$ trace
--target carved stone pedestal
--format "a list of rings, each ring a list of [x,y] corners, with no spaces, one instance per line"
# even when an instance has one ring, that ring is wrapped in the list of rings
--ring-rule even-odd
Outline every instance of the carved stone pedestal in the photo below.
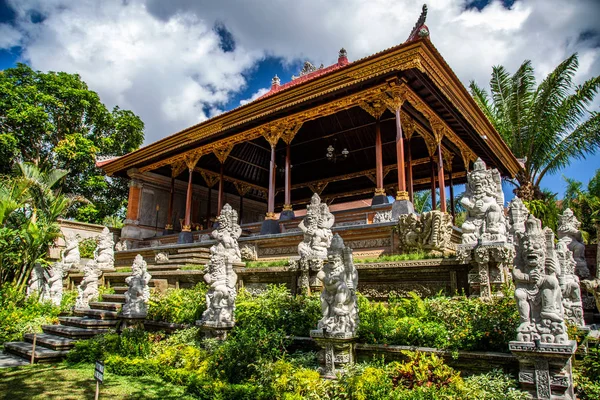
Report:
[[[279,221],[282,221],[291,219],[295,218],[295,214],[293,210],[288,210],[284,209],[280,214],[279,219]]]
[[[177,244],[188,244],[193,243],[193,235],[191,231],[183,231],[179,233]]]
[[[126,329],[144,329],[144,321],[146,318],[147,314],[141,315],[129,315],[125,316],[119,313],[118,317],[120,321],[119,325],[118,332],[120,332]]]
[[[318,354],[318,358],[320,363],[319,372],[323,378],[331,379],[335,379],[337,373],[344,373],[346,365],[354,364],[355,360],[355,344],[357,337],[351,333],[341,333],[329,334],[325,329],[310,330],[310,335],[317,343],[321,349]]]
[[[322,288],[322,282],[317,277],[317,273],[322,269],[324,261],[323,259],[302,257],[297,259],[290,259],[289,262],[290,267],[295,268],[297,275],[297,293],[300,294],[310,295],[311,291],[320,291]]]
[[[392,206],[392,221],[397,221],[400,215],[415,213],[413,203],[409,200],[395,200]]]
[[[384,204],[389,204],[389,200],[387,196],[388,195],[382,194],[384,195],[376,195],[373,197],[371,205],[374,206]]]
[[[280,232],[279,222],[278,220],[270,219],[266,219],[262,222],[260,234],[262,235],[275,234],[281,233]]]
[[[534,399],[546,400],[575,399],[573,385],[571,359],[577,348],[576,341],[570,341],[564,344],[511,341],[509,345],[510,351],[519,361],[520,366],[519,379],[522,389],[528,391]]]
[[[214,338],[220,340],[226,340],[228,333],[234,326],[234,322],[222,323],[215,323],[211,321],[206,321],[202,323],[198,320],[196,324],[197,324],[204,333],[206,338]]]
[[[471,297],[491,298],[509,278],[509,271],[507,266],[511,264],[514,258],[515,250],[513,245],[505,242],[485,242],[478,244],[462,244],[457,247],[457,259],[463,264],[470,264],[474,267],[469,271],[468,278]]]

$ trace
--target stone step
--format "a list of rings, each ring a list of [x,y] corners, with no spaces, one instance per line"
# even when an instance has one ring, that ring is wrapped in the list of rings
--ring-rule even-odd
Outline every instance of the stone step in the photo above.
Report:
[[[69,326],[73,326],[82,328],[87,329],[101,329],[112,328],[116,326],[119,321],[118,319],[99,319],[84,317],[79,317],[70,316],[66,317],[59,317],[59,320],[62,325]]]
[[[64,350],[68,350],[74,346],[75,340],[51,334],[43,333],[37,333],[36,336],[36,347],[39,346],[45,347],[54,350],[59,351]],[[26,342],[33,343],[34,335],[33,333],[26,333],[23,337]]]
[[[210,254],[208,253],[194,252],[188,252],[186,253],[169,254],[168,257],[169,260],[176,259],[195,258],[209,260],[210,258]]]
[[[51,362],[58,361],[67,356],[68,350],[61,350],[59,351],[36,345],[34,358],[34,362]],[[4,350],[10,353],[24,358],[30,360],[33,351],[33,347],[32,343],[22,342],[8,342],[4,344]]]
[[[154,264],[155,266],[159,266],[175,264],[199,264],[203,265],[211,261],[207,258],[191,257],[184,257],[186,258],[181,258],[171,259],[163,261],[159,261]]]
[[[99,309],[75,309],[74,314],[78,316],[86,316],[97,319],[116,319],[118,312],[114,311]],[[90,305],[91,307],[91,302]]]
[[[190,269],[188,268],[192,265],[180,264],[166,264],[168,265],[150,266],[147,267],[148,271],[175,271],[180,270],[183,268],[187,268],[183,271]],[[202,264],[195,264],[193,265],[198,266],[193,270],[204,270],[204,265]],[[150,273],[153,274],[153,272]]]
[[[114,290],[115,294],[124,294],[128,289],[128,287],[126,286],[116,286],[111,288]]]
[[[185,248],[177,249],[177,252],[180,253],[195,253],[193,252],[201,253],[205,254],[210,255],[210,249],[205,247],[188,247],[190,248]]]
[[[108,332],[110,329],[101,328],[89,329],[72,326],[58,325],[43,325],[42,328],[45,334],[46,333],[73,339],[90,338],[96,335]]]
[[[102,297],[103,301],[111,302],[116,303],[121,303],[121,304],[125,302],[125,294],[104,294]]]
[[[90,302],[89,304],[91,309],[102,310],[116,311],[120,310],[123,304],[124,303],[118,302],[112,302],[107,300],[109,299],[103,299],[103,301],[97,302]],[[123,297],[124,299],[124,294]]]

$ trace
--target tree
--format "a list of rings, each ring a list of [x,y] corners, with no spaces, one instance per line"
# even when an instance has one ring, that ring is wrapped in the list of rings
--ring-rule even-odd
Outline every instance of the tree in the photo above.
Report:
[[[587,241],[590,242],[594,239],[595,224],[600,223],[600,169],[598,169],[595,174],[590,180],[584,189],[583,183],[571,178],[563,177],[567,184],[567,188],[562,203],[563,212],[566,208],[571,208],[575,215],[582,224],[581,229]]]
[[[524,159],[525,170],[517,176],[517,188],[514,192],[524,200],[543,199],[544,195],[540,188],[541,179],[548,173],[554,173],[568,165],[574,159],[580,159],[595,153],[600,145],[600,113],[587,110],[600,88],[600,77],[593,77],[580,86],[574,86],[573,79],[578,67],[578,57],[575,53],[560,64],[536,87],[533,68],[530,61],[525,61],[512,77],[503,66],[494,66],[490,83],[491,96],[474,82],[470,83],[471,94],[480,107],[510,148],[517,158]]]
[[[143,141],[144,124],[133,112],[116,107],[110,112],[101,102],[99,96],[88,88],[79,75],[60,72],[38,72],[23,64],[0,72],[0,157],[11,162],[0,164],[0,173],[9,173],[17,162],[30,162],[41,170],[66,169],[71,172],[63,181],[63,193],[86,198],[90,203],[77,209],[72,206],[67,215],[88,222],[101,222],[105,216],[115,215],[125,204],[127,197],[127,184],[121,178],[107,178],[101,170],[95,167],[97,156],[119,156],[137,149]]]
[[[60,227],[56,219],[64,214],[70,204],[71,200],[60,192],[60,184],[67,174],[65,170],[53,170],[49,172],[41,171],[35,164],[20,163],[15,166],[15,173],[11,176],[3,176],[0,186],[0,283],[11,282],[21,289],[25,286],[33,267],[37,263],[45,264],[49,246],[60,236]]]

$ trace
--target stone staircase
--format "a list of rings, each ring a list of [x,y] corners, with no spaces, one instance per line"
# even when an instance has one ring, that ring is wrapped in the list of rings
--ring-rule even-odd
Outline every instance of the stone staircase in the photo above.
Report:
[[[113,297],[110,302],[105,298],[100,302],[90,302],[90,309],[75,311],[73,316],[61,316],[57,325],[42,325],[43,333],[36,334],[36,342],[34,362],[53,362],[63,359],[78,339],[87,339],[116,328],[118,321],[117,315],[124,301],[124,292],[128,289],[124,287],[114,287],[116,293],[118,289],[121,294],[109,295],[104,296],[123,296],[118,298]],[[30,361],[33,349],[34,333],[24,334],[23,341],[19,342],[9,342],[4,344],[4,351],[23,357]]]
[[[74,311],[73,316],[59,316],[59,324],[42,326],[43,333],[36,334],[36,342],[34,362],[55,362],[64,358],[77,340],[90,338],[116,328],[119,320],[117,315],[125,301],[125,293],[128,289],[125,283],[125,279],[131,272],[105,272],[103,278],[108,286],[112,287],[116,294],[103,294],[102,301],[90,303],[90,309]],[[170,284],[168,280],[181,275],[175,282],[185,282],[185,277],[194,281],[201,279],[203,274],[202,269],[209,261],[210,253],[207,248],[179,248],[168,255],[168,261],[156,262],[153,254],[144,254],[150,273],[159,279],[151,279],[149,286],[163,289],[169,286],[180,286]],[[32,355],[34,333],[24,334],[23,341],[15,342],[8,342],[4,344],[4,351],[30,360]],[[81,280],[82,274],[73,274],[69,279]],[[199,267],[189,271],[190,266]]]

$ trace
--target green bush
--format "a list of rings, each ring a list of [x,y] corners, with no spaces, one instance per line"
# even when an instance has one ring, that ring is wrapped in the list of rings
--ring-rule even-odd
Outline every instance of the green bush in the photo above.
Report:
[[[94,251],[95,251],[97,247],[97,243],[95,238],[88,238],[79,242],[79,250],[81,258],[93,259],[94,257]]]
[[[587,353],[582,360],[576,361],[574,371],[574,380],[576,392],[579,399],[584,400],[600,399],[600,343],[595,343],[590,345]]]
[[[153,290],[149,301],[148,314],[147,318],[160,321],[164,321],[174,323],[183,323],[192,324],[197,320],[201,319],[202,314],[206,308],[205,296],[208,288],[206,284],[202,283],[198,283],[193,289],[168,289],[163,293]]]
[[[160,333],[151,333],[135,329],[125,329],[120,335],[112,332],[107,333],[95,336],[89,339],[77,341],[75,345],[67,355],[67,361],[70,363],[93,362],[97,360],[105,360],[108,356],[115,355],[123,357],[131,357],[148,358],[151,354],[152,349],[154,344],[159,342],[164,338],[164,334]]]
[[[26,294],[10,284],[5,284],[0,287],[0,343],[11,341],[17,341],[22,340],[23,333],[36,332],[41,332],[41,326],[47,324],[52,324],[58,322],[57,318],[60,313],[60,308],[54,306],[49,302],[40,303],[36,295],[26,298]]]

